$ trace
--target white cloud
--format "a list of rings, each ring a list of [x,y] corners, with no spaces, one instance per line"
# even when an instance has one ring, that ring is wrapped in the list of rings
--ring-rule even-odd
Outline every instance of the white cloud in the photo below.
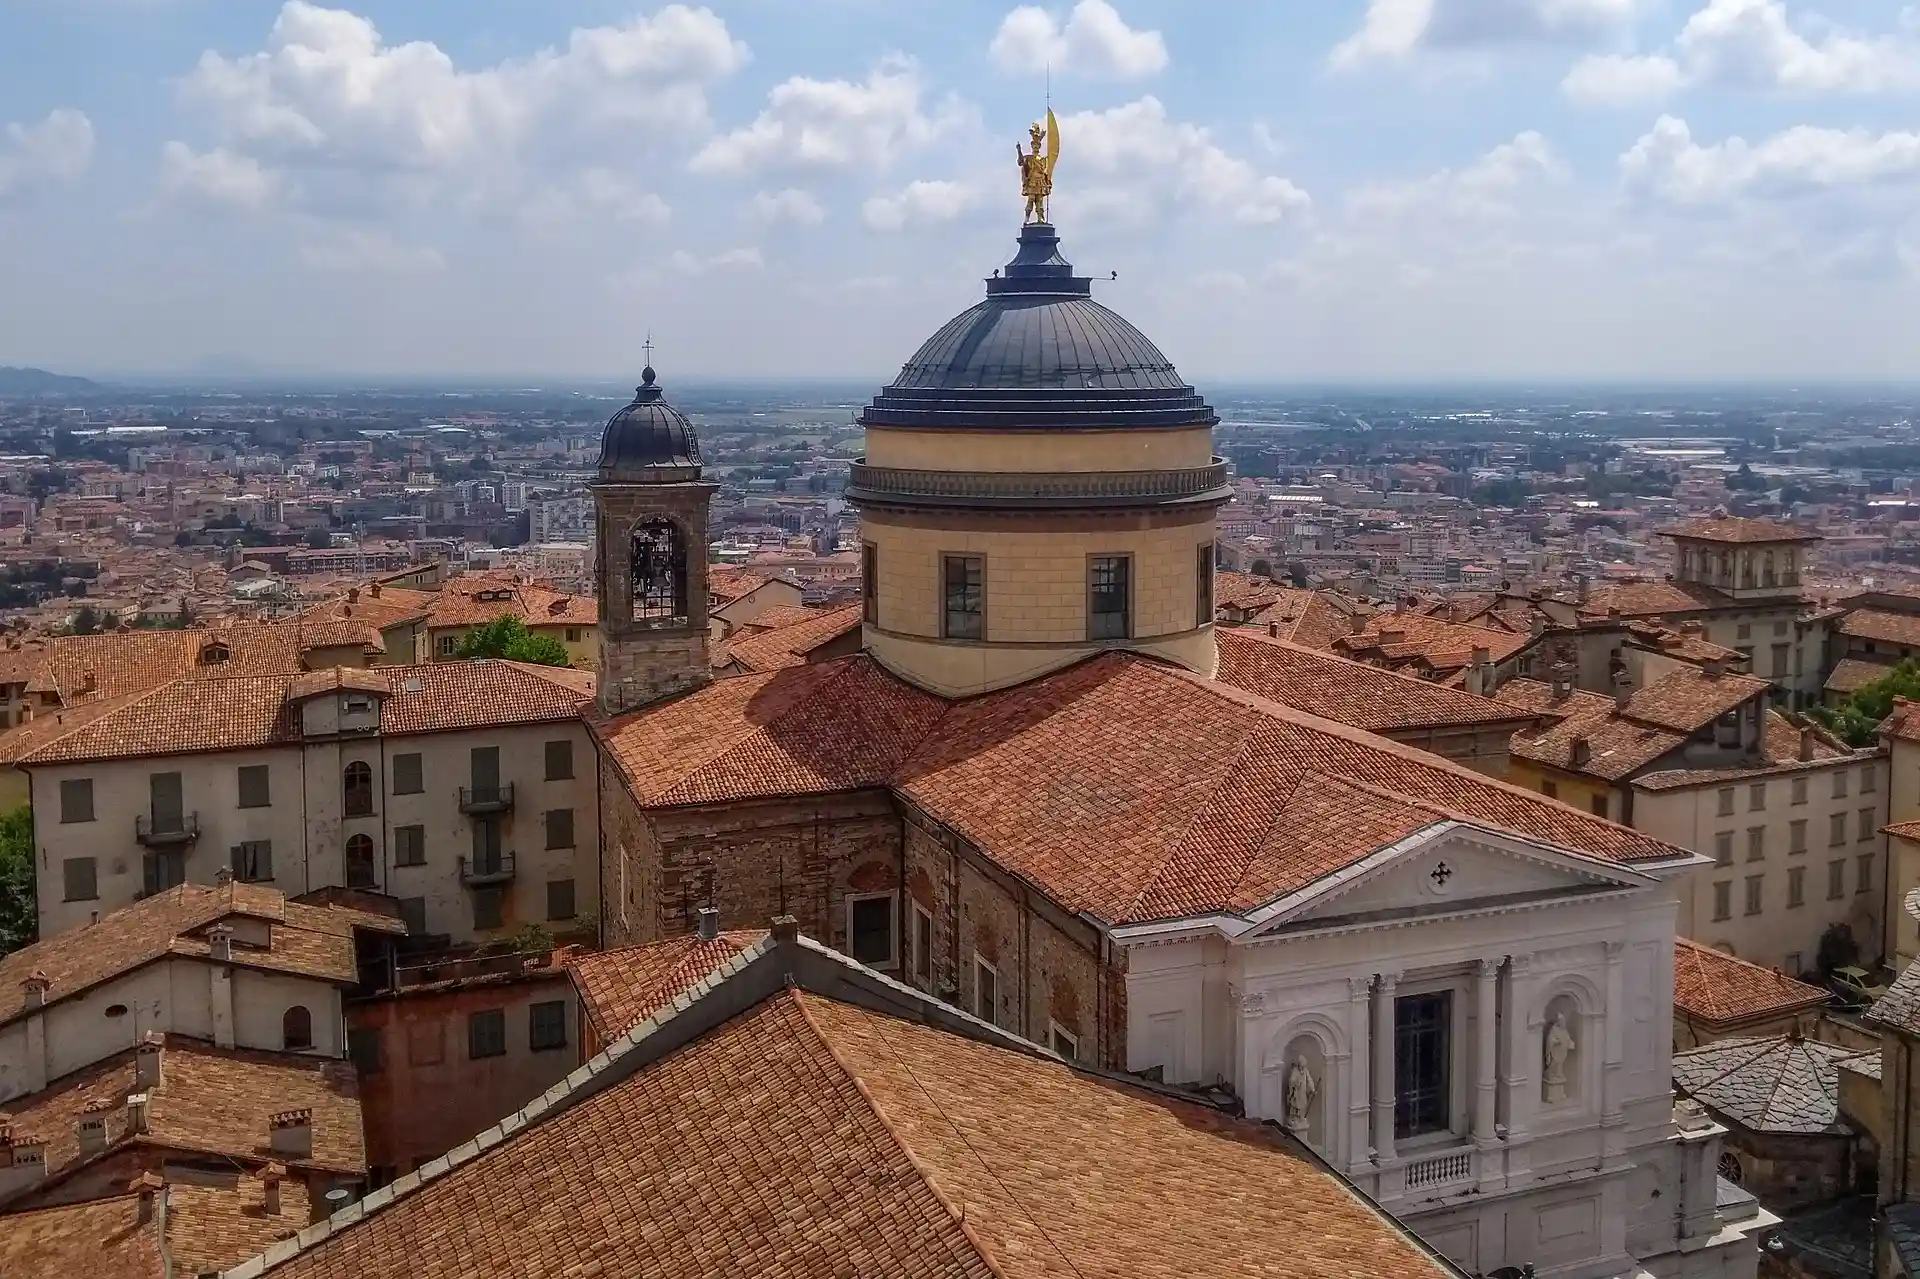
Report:
[[[1167,65],[1168,55],[1161,32],[1132,30],[1107,0],[1079,0],[1063,23],[1043,8],[1022,5],[1007,14],[991,43],[988,53],[1002,70],[1020,73],[1042,73],[1050,69],[1117,78],[1136,78],[1157,73]]]
[[[1415,181],[1368,183],[1347,193],[1347,210],[1357,217],[1388,217],[1410,214],[1424,218],[1440,217],[1482,219],[1507,216],[1515,211],[1515,199],[1531,186],[1569,176],[1567,167],[1540,132],[1524,131],[1460,169],[1447,168]]]
[[[1164,205],[1202,209],[1244,224],[1265,225],[1303,214],[1312,206],[1308,193],[1284,177],[1260,172],[1252,163],[1225,150],[1204,127],[1169,120],[1164,105],[1151,95],[1103,112],[1079,112],[1062,120],[1061,201],[1081,213],[1140,217]]]
[[[280,178],[264,169],[253,157],[221,147],[199,154],[178,139],[164,144],[161,155],[159,186],[162,198],[206,209],[257,212],[272,204],[282,189]]]
[[[686,250],[676,250],[668,259],[669,266],[679,273],[687,275],[700,275],[715,272],[757,269],[763,265],[763,259],[758,247],[745,246],[730,249],[706,256],[698,256]]]
[[[863,82],[792,77],[771,89],[766,107],[752,123],[713,139],[692,158],[691,166],[697,173],[736,174],[771,169],[870,169],[883,166],[902,153],[924,146],[960,123],[960,108],[950,101],[932,116],[923,111],[918,67],[909,60],[895,57],[881,62]]]
[[[1891,131],[1883,133],[1799,126],[1785,130],[1755,145],[1737,136],[1707,146],[1695,142],[1686,121],[1664,115],[1618,160],[1622,179],[1629,192],[1677,205],[1702,206],[1726,203],[1743,196],[1774,197],[1870,186],[1888,182],[1920,180],[1920,133]]]
[[[1333,49],[1328,60],[1335,69],[1348,69],[1372,61],[1397,61],[1425,52],[1471,50],[1524,42],[1583,42],[1615,35],[1631,23],[1641,6],[1640,0],[1371,0],[1360,29]]]
[[[825,218],[825,211],[818,199],[808,192],[797,188],[788,187],[774,192],[760,191],[751,200],[750,207],[756,219],[764,223],[771,224],[784,222],[802,226],[819,225]]]
[[[946,180],[918,180],[910,183],[894,195],[870,197],[863,206],[863,220],[871,227],[888,230],[950,222],[974,206],[979,200],[979,192],[970,185]]]
[[[470,71],[430,41],[388,45],[370,20],[353,12],[287,0],[260,51],[232,58],[208,50],[182,84],[183,100],[202,109],[213,123],[219,146],[275,170],[302,168],[315,177],[314,190],[350,181],[436,183],[499,196],[520,164],[548,167],[570,150],[586,151],[585,141],[632,146],[643,125],[664,131],[707,127],[706,86],[741,66],[748,54],[711,11],[674,4],[621,25],[573,30],[566,45]]]
[[[351,227],[302,244],[298,256],[303,265],[318,271],[346,273],[359,272],[388,275],[440,271],[446,266],[442,253],[432,247],[400,245],[383,232]]]
[[[7,124],[0,147],[0,201],[51,184],[71,182],[84,173],[91,163],[95,134],[88,116],[74,109],[57,108],[35,125]]]
[[[1793,27],[1784,0],[1710,0],[1691,16],[1675,40],[1672,54],[1589,57],[1573,66],[1561,88],[1576,101],[1613,106],[1660,99],[1685,86],[1699,84],[1800,93],[1872,93],[1920,88],[1920,41],[1911,34],[1861,35],[1830,26],[1813,38]]]
[[[671,220],[672,210],[665,200],[621,172],[603,167],[591,167],[544,183],[518,208],[518,219],[523,225],[542,230],[571,229],[584,220],[663,225]]]

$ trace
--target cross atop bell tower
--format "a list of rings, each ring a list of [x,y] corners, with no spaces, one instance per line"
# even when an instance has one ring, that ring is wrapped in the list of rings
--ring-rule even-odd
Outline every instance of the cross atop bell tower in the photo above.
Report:
[[[708,643],[707,535],[710,497],[718,486],[703,480],[697,437],[686,417],[664,400],[650,359],[652,342],[644,344],[649,358],[633,401],[609,418],[595,478],[588,486],[596,509],[600,664],[597,702],[602,713],[613,717],[702,685],[711,679]]]

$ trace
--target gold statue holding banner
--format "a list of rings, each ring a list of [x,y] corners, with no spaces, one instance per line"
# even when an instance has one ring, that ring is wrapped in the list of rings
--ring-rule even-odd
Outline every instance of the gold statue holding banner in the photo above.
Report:
[[[1052,190],[1054,168],[1058,158],[1060,138],[1057,121],[1049,106],[1045,127],[1036,122],[1031,127],[1031,151],[1023,151],[1016,143],[1016,153],[1022,181],[1022,191],[1026,201],[1023,222],[1048,222],[1047,204]],[[1043,138],[1046,150],[1042,154]]]

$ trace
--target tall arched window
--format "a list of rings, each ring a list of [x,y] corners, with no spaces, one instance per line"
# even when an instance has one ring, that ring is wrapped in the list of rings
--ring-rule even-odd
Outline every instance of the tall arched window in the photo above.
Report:
[[[305,1006],[295,1005],[288,1008],[283,1016],[283,1047],[287,1050],[298,1050],[309,1049],[313,1046],[311,1014]]]
[[[344,790],[343,805],[344,814],[349,817],[371,815],[373,811],[373,778],[370,766],[364,762],[356,761],[346,766],[343,779]]]
[[[345,878],[347,886],[353,888],[373,888],[375,884],[374,849],[372,838],[364,834],[356,834],[346,841],[344,852],[345,860]]]
[[[686,543],[679,526],[669,519],[657,516],[636,527],[631,544],[631,562],[632,620],[649,622],[662,625],[685,620],[689,617]]]

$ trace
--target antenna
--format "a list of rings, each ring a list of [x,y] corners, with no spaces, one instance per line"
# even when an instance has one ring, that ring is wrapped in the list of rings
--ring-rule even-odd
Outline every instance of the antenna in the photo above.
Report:
[[[645,362],[647,366],[651,366],[652,362],[651,357],[653,346],[649,328],[643,346],[643,351],[645,355]]]

